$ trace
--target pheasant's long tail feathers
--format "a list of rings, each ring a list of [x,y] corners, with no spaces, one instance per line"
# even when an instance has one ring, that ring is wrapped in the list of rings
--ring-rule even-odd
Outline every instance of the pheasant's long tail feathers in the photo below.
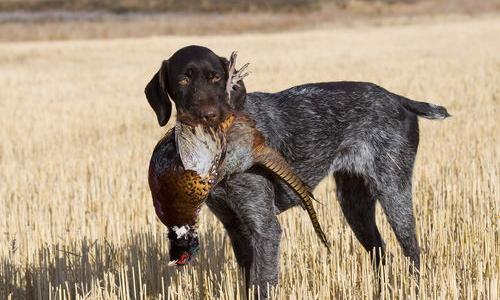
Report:
[[[254,153],[254,159],[255,163],[259,164],[266,168],[275,174],[287,184],[301,199],[304,207],[310,218],[315,231],[317,235],[330,253],[330,244],[318,220],[317,214],[312,204],[312,200],[316,200],[307,185],[297,176],[283,157],[277,152],[270,148],[262,146],[257,149]]]

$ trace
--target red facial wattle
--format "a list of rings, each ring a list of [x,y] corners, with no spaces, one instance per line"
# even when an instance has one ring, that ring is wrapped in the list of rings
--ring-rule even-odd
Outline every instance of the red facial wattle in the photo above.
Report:
[[[184,265],[188,264],[191,259],[191,254],[190,254],[187,252],[183,252],[178,260],[177,259],[176,265],[181,266],[179,265]]]

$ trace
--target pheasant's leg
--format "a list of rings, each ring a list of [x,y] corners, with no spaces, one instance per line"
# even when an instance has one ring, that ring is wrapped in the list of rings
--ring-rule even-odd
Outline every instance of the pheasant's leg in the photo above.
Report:
[[[279,272],[279,247],[281,235],[281,228],[276,216],[276,209],[274,205],[274,192],[272,183],[263,176],[250,171],[247,173],[235,174],[223,184],[226,193],[225,201],[230,209],[237,217],[238,221],[232,221],[228,217],[229,223],[226,227],[235,246],[234,250],[245,271],[247,288],[254,287],[256,295],[263,299],[268,297],[267,288],[277,284]]]

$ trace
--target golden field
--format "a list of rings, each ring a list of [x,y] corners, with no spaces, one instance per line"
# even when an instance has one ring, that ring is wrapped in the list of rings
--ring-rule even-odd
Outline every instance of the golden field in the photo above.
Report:
[[[147,169],[152,148],[166,130],[157,126],[156,119],[143,94],[144,86],[158,69],[161,61],[179,48],[189,44],[207,45],[220,55],[227,55],[237,48],[240,62],[250,61],[252,74],[246,79],[247,91],[276,91],[305,82],[345,80],[371,81],[412,99],[425,100],[446,106],[453,117],[443,121],[420,120],[421,140],[414,176],[414,202],[419,240],[422,248],[422,273],[418,296],[415,291],[416,282],[407,275],[408,265],[382,212],[378,209],[378,222],[390,255],[380,296],[384,299],[499,299],[499,251],[500,181],[499,145],[500,57],[500,19],[497,14],[479,17],[439,18],[406,24],[349,27],[326,25],[313,29],[283,33],[213,36],[163,37],[84,41],[0,43],[0,298],[95,299],[157,298],[164,299],[239,299],[245,292],[229,240],[221,225],[207,209],[203,209],[200,223],[201,249],[194,263],[185,269],[168,268],[168,243],[165,229],[156,218],[147,183]],[[280,285],[271,292],[276,299],[377,299],[376,283],[368,255],[357,241],[343,218],[335,197],[333,180],[327,179],[314,192],[324,205],[316,205],[321,221],[334,247],[330,256],[317,239],[305,212],[297,207],[279,216],[283,228]]]

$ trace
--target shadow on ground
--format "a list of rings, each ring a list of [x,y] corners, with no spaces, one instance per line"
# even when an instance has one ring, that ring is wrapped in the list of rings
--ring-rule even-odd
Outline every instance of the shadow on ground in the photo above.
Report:
[[[195,284],[192,287],[195,293],[203,298],[207,290],[205,277],[210,271],[211,285],[218,286],[222,279],[218,274],[222,274],[227,260],[221,259],[228,256],[224,242],[224,238],[219,235],[206,236],[202,237],[201,250],[196,259],[190,266],[180,268],[167,266],[168,260],[168,242],[165,234],[155,234],[149,232],[132,235],[125,242],[119,245],[97,240],[85,240],[68,245],[57,244],[44,246],[36,251],[36,257],[33,257],[34,264],[20,265],[13,263],[11,259],[3,259],[0,263],[0,299],[7,299],[9,295],[14,299],[45,299],[57,297],[60,292],[67,298],[73,299],[79,296],[88,295],[91,290],[97,288],[101,289],[101,294],[118,294],[124,298],[142,298],[146,296],[158,296],[163,290],[166,292],[170,284],[177,282],[177,277],[187,271]]]

